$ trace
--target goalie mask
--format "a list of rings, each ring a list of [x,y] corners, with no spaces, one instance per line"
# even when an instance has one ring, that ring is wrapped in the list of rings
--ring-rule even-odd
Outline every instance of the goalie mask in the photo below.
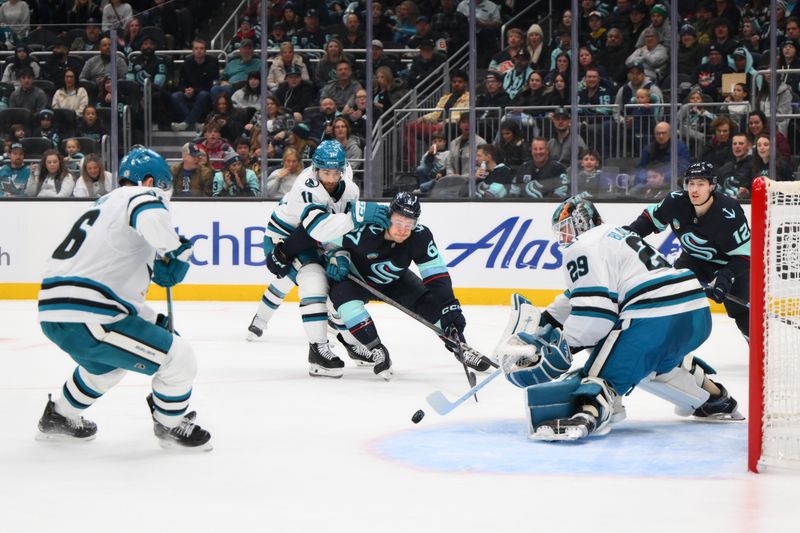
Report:
[[[595,227],[602,224],[602,220],[594,205],[587,199],[580,196],[575,196],[568,199],[561,203],[555,211],[552,218],[552,222],[553,230],[558,237],[560,244],[566,246],[572,243],[578,236]]]

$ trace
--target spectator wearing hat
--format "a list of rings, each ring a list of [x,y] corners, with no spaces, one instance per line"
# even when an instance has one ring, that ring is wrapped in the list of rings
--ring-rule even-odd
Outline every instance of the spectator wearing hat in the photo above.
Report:
[[[630,130],[632,126],[631,111],[626,105],[636,103],[636,93],[641,89],[647,89],[650,94],[650,103],[659,103],[663,102],[663,95],[658,85],[646,75],[644,66],[640,63],[631,63],[628,69],[627,82],[619,88],[616,94],[613,112],[613,117],[615,121],[619,126]]]
[[[111,74],[111,40],[107,37],[103,37],[100,42],[100,53],[91,57],[85,64],[80,74],[80,79],[97,83],[101,82],[105,76]],[[124,79],[128,68],[127,63],[122,53],[117,52],[116,73],[117,79]]]
[[[14,54],[10,59],[6,61],[6,66],[3,72],[1,81],[4,83],[13,84],[15,89],[19,87],[18,72],[24,69],[29,69],[33,72],[34,78],[39,78],[40,70],[39,64],[30,55],[31,52],[27,45],[18,43],[14,50]]]
[[[550,116],[552,123],[554,136],[547,141],[547,146],[551,159],[560,163],[566,167],[569,167],[571,160],[571,141],[570,137],[571,129],[571,119],[569,110],[563,107],[557,107]],[[578,149],[583,152],[588,146],[583,138],[579,133],[578,140]]]
[[[16,73],[19,83],[19,87],[13,91],[9,97],[8,106],[12,108],[24,108],[29,110],[32,114],[36,114],[48,104],[48,98],[43,90],[33,85],[34,74],[32,70],[28,68],[24,68]]]
[[[680,27],[679,34],[678,65],[678,73],[690,76],[692,75],[697,65],[701,64],[704,56],[704,48],[699,44],[695,28],[690,24],[685,24]]]
[[[302,78],[301,71],[296,65],[293,65],[286,70],[285,79],[277,88],[274,93],[280,102],[282,106],[292,111],[295,121],[299,121],[303,120],[303,115],[307,107],[315,106],[315,95],[316,91],[310,82]]]
[[[416,87],[420,82],[426,78],[445,62],[444,57],[440,54],[435,53],[435,46],[433,41],[429,40],[424,40],[419,42],[419,54],[412,60],[406,84],[410,87]]]
[[[18,39],[23,40],[27,37],[30,26],[30,9],[27,3],[22,0],[9,0],[0,6],[0,25],[4,25],[12,28]]]
[[[151,100],[153,112],[158,128],[162,131],[169,129],[169,102],[170,94],[166,88],[168,72],[168,63],[163,57],[156,54],[156,41],[152,36],[146,35],[142,40],[140,47],[141,54],[136,54],[130,59],[126,76],[127,80],[136,82],[142,90],[142,98],[144,98],[143,88],[146,80],[151,80]]]
[[[551,53],[551,57],[550,70],[553,71],[558,67],[557,62],[558,56],[565,55],[572,61],[572,53],[571,32],[567,29],[563,29],[558,32],[558,46],[553,49]]]
[[[671,42],[671,26],[669,20],[669,14],[667,8],[662,4],[655,4],[650,9],[649,15],[651,23],[645,30],[652,30],[656,33],[657,43],[661,44],[668,50]],[[639,48],[645,45],[644,37],[644,29],[635,42],[635,48]]]
[[[533,70],[530,66],[530,56],[527,50],[523,48],[517,54],[514,59],[514,68],[506,71],[503,77],[503,88],[510,100],[513,100],[521,90],[525,88]]]
[[[435,45],[435,49],[439,52],[445,55],[447,54],[447,43],[444,38],[433,31],[430,19],[426,16],[419,16],[416,21],[416,31],[414,35],[410,37],[407,43],[407,47],[413,49],[417,49],[422,41],[429,40],[433,41]]]
[[[48,108],[42,108],[37,115],[37,120],[38,124],[34,126],[31,133],[31,137],[40,137],[50,140],[54,148],[58,149],[60,145],[61,137],[60,133],[54,123],[54,114],[52,110]]]
[[[173,131],[183,131],[198,124],[202,124],[203,120],[208,112],[211,101],[209,92],[219,76],[219,64],[217,58],[206,54],[206,42],[201,39],[195,39],[192,43],[192,55],[183,61],[179,73],[178,90],[172,93],[171,98],[173,115],[177,120],[171,124]]]
[[[384,66],[390,69],[395,77],[397,77],[403,69],[401,64],[393,55],[384,53],[384,47],[382,42],[378,40],[373,40],[371,49],[373,61],[372,60],[373,76],[376,73],[378,68]],[[361,82],[366,83],[365,78],[365,72],[362,72],[362,75],[360,79]]]
[[[270,32],[268,36],[268,48],[279,48],[280,44],[284,42],[289,42],[290,38],[286,32],[286,25],[281,21],[279,21],[274,23]]]
[[[721,17],[713,20],[711,24],[713,35],[709,45],[715,45],[724,57],[729,55],[738,47],[742,44],[734,37],[735,31],[730,25],[730,21],[726,18]]]
[[[310,160],[316,148],[317,144],[311,137],[311,131],[306,123],[298,123],[291,129],[284,147],[284,151],[290,147],[296,150],[301,160]]]
[[[503,88],[503,81],[504,75],[498,72],[490,71],[486,73],[485,82],[485,90],[483,94],[479,94],[476,99],[475,104],[478,109],[478,113],[476,116],[485,136],[490,139],[494,138],[498,121],[505,113],[505,108],[510,102],[510,98]]]
[[[245,15],[240,21],[240,25],[234,37],[226,48],[226,52],[229,53],[240,49],[244,41],[247,40],[252,44],[256,39],[260,41],[261,35],[261,26],[251,18]]]
[[[50,54],[42,66],[40,74],[42,79],[50,81],[57,87],[64,81],[64,72],[68,69],[80,74],[84,64],[83,60],[69,55],[70,49],[66,38],[61,37],[56,41]]]
[[[644,44],[636,48],[626,61],[627,66],[636,63],[641,64],[644,68],[646,76],[657,82],[664,78],[668,66],[669,54],[667,49],[663,44],[659,42],[657,31],[649,27],[643,32],[641,37]]]
[[[471,2],[475,4],[475,12],[477,32],[477,42],[478,64],[486,64],[491,57],[498,49],[499,31],[502,23],[499,5],[489,0],[461,0],[458,5],[457,10],[467,18],[469,15]]]
[[[605,33],[606,41],[605,46],[595,56],[597,64],[603,66],[606,70],[609,80],[617,86],[624,84],[627,80],[627,67],[625,63],[631,52],[629,44],[626,40],[625,35],[618,27],[612,27]]]
[[[213,179],[213,189],[212,196],[217,197],[257,197],[261,194],[260,189],[259,180],[253,171],[244,167],[240,156],[234,151],[230,151],[224,156],[224,167],[216,172]]]
[[[239,56],[229,60],[226,65],[220,78],[219,84],[211,88],[210,94],[213,101],[220,93],[226,93],[231,96],[233,90],[233,85],[246,80],[248,76],[251,72],[259,72],[260,68],[260,60],[254,55],[254,44],[252,40],[248,39],[244,39],[240,44],[239,51]]]
[[[550,51],[544,37],[544,32],[539,24],[533,24],[527,29],[526,40],[526,49],[529,55],[529,65],[532,70],[545,71],[549,69],[550,65]]]
[[[291,42],[295,48],[306,49],[323,49],[325,43],[327,42],[328,36],[320,27],[320,16],[317,9],[312,8],[306,10],[304,18],[304,27],[291,37]]]
[[[632,8],[629,15],[629,37],[628,42],[635,44],[637,43],[643,31],[650,25],[649,18],[649,12],[644,2],[636,2]]]
[[[704,94],[708,95],[712,101],[722,101],[721,92],[722,75],[733,71],[727,62],[719,48],[715,44],[710,44],[707,50],[707,60],[695,68],[693,75],[693,81],[700,87]]]
[[[606,43],[606,37],[607,29],[605,26],[605,14],[597,10],[593,10],[589,15],[588,20],[588,32],[582,36],[581,40],[583,44],[591,49],[595,54],[601,51],[604,47]]]
[[[513,69],[515,65],[514,60],[517,54],[525,48],[525,34],[519,28],[510,28],[507,33],[507,47],[493,57],[489,65],[489,70],[495,72],[504,73],[509,70]]]
[[[800,69],[800,45],[795,39],[785,39],[781,47],[781,51],[778,57],[777,69]],[[791,74],[787,73],[779,74],[779,79],[794,91],[798,91],[800,83],[800,74],[796,73]]]
[[[302,19],[302,14],[297,12],[297,7],[295,7],[294,2],[288,1],[283,6],[283,16],[281,20],[286,26],[286,31],[287,35],[290,39],[305,26]],[[255,8],[250,16],[256,16]],[[258,1],[250,6],[256,6],[259,4],[259,0]]]
[[[23,144],[15,142],[11,144],[6,164],[0,167],[0,197],[19,197],[24,196],[31,176],[30,167],[24,160],[25,155]]]
[[[100,41],[103,36],[101,28],[100,18],[96,19],[92,17],[86,21],[83,35],[75,38],[70,44],[70,49],[73,51],[98,51],[100,48]]]
[[[269,90],[274,91],[286,79],[287,71],[290,67],[295,67],[304,81],[310,81],[309,72],[302,58],[294,52],[294,45],[289,42],[285,42],[280,45],[280,54],[273,59],[267,77],[267,83]]]
[[[337,109],[342,109],[347,102],[353,97],[358,89],[362,88],[362,85],[357,81],[353,79],[353,73],[351,64],[347,59],[342,59],[337,63],[336,74],[337,79],[329,82],[323,87],[320,93],[320,101],[325,98],[332,98],[336,103]]]

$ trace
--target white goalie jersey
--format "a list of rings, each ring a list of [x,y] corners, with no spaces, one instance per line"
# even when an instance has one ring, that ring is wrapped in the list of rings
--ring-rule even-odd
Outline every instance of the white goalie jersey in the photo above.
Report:
[[[282,199],[271,215],[266,230],[266,236],[277,242],[286,239],[296,227],[302,225],[313,239],[322,243],[333,241],[354,229],[355,225],[350,211],[359,197],[359,188],[352,180],[352,171],[348,163],[335,195],[330,195],[319,182],[314,174],[313,166],[306,168],[297,178],[292,188]]]
[[[130,315],[149,315],[154,313],[143,304],[151,280],[152,265],[157,252],[162,254],[177,249],[181,244],[171,220],[168,196],[158,188],[133,186],[119,188],[101,198],[73,224],[46,264],[38,302],[40,321],[66,322],[111,323]]]
[[[582,234],[570,245],[563,249],[563,268],[565,273],[567,290],[548,307],[548,312],[562,324],[566,339],[571,347],[591,347],[606,337],[618,320],[629,318],[648,318],[672,315],[708,307],[705,293],[692,272],[686,269],[675,270],[665,258],[635,233],[609,225],[601,225]]]

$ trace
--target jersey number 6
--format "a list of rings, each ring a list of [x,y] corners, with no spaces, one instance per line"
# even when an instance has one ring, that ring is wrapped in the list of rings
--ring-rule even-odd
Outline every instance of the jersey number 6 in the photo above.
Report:
[[[75,255],[86,238],[86,232],[82,227],[84,223],[92,226],[99,216],[100,210],[91,210],[82,215],[75,223],[66,237],[53,253],[52,258],[62,260],[69,259]]]
[[[637,254],[640,261],[644,264],[648,271],[671,267],[668,261],[651,246],[637,235],[629,235],[625,240],[626,244],[632,248]]]

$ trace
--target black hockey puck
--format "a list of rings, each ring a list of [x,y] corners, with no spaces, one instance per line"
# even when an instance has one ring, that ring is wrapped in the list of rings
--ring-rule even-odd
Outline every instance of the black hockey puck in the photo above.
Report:
[[[414,424],[418,423],[423,419],[425,415],[424,411],[420,409],[414,413],[411,419]]]

